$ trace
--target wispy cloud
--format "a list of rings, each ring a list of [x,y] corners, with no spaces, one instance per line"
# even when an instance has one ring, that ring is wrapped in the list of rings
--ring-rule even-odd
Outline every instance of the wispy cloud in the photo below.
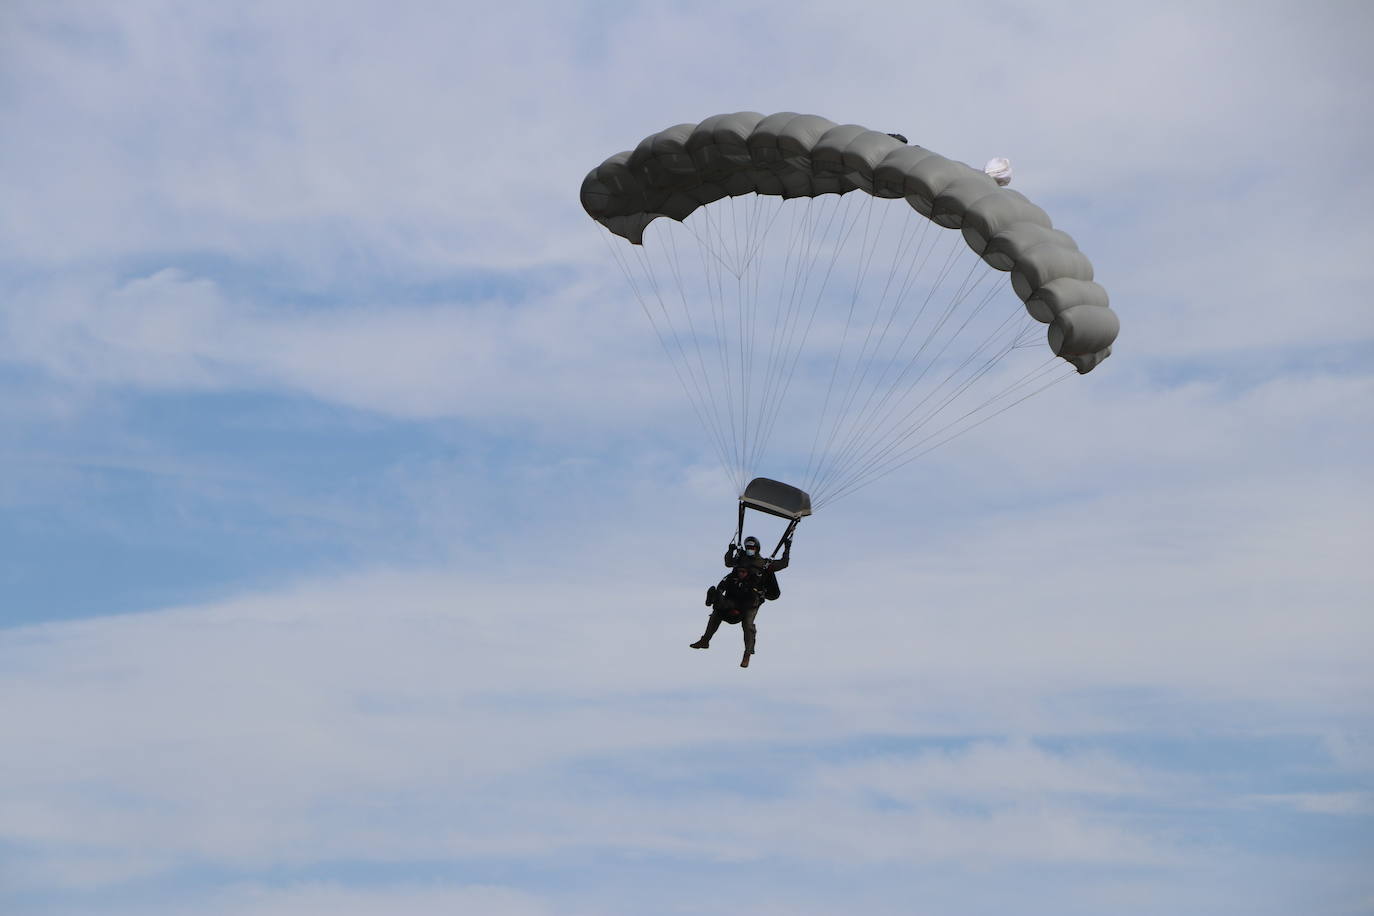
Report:
[[[1200,772],[1183,777],[1136,763],[1103,734],[1104,720],[1071,714],[1064,700],[1103,679],[1092,651],[1046,653],[1061,638],[1013,633],[1016,654],[1039,659],[1039,668],[1008,671],[1008,650],[965,642],[924,615],[900,625],[901,604],[866,601],[865,625],[893,647],[932,642],[937,652],[901,659],[879,651],[848,655],[841,644],[825,653],[808,624],[824,595],[798,598],[770,621],[770,639],[748,683],[701,681],[722,659],[685,650],[688,619],[643,615],[641,586],[627,592],[392,574],[310,586],[205,608],[8,631],[5,641],[6,744],[28,750],[5,761],[0,823],[25,868],[12,878],[30,893],[55,886],[119,891],[209,866],[249,874],[268,869],[302,872],[344,861],[393,867],[408,861],[566,860],[590,849],[679,861],[689,871],[731,861],[842,863],[844,868],[953,864],[962,868],[1013,868],[1028,863],[1107,869],[1183,869],[1200,838],[1161,829],[1144,810],[1251,805],[1309,810],[1335,799],[1301,793],[1237,794]],[[1056,730],[1077,736],[1078,747],[1058,749],[1031,741],[948,738],[953,721],[961,734]],[[1177,686],[1181,668],[1160,672],[1148,662],[1156,647],[1135,643],[1137,680]],[[1173,707],[1199,725],[1211,715],[1195,696]],[[875,740],[908,742],[908,749],[871,749]]]
[[[1369,177],[1356,166],[1369,140],[1364,6],[1090,9],[1074,4],[877,8],[846,18],[826,4],[511,5],[457,17],[449,4],[253,4],[200,10],[151,1],[108,9],[10,3],[0,32],[5,206],[0,214],[0,615],[0,796],[0,906],[18,913],[729,912],[984,912],[1269,914],[1359,912],[1369,820],[1370,464]],[[655,129],[740,108],[808,111],[893,131],[965,161],[1011,155],[1018,183],[1088,250],[1125,324],[1114,359],[805,522],[781,601],[764,608],[759,659],[740,672],[733,629],[708,653],[689,651],[732,519],[729,490],[575,192],[587,169]],[[91,619],[14,627],[79,612]]]
[[[1264,795],[1254,796],[1251,800],[1254,804],[1262,806],[1285,807],[1302,813],[1353,816],[1374,816],[1374,796],[1367,792],[1330,792],[1328,793],[1307,793]]]

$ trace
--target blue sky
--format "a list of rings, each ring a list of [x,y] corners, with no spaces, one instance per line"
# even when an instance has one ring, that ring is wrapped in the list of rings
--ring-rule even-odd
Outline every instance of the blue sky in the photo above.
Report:
[[[1374,776],[1373,573],[1374,325],[1368,310],[1371,230],[1369,9],[1359,4],[888,4],[846,20],[833,4],[364,3],[80,4],[12,2],[0,16],[0,674],[0,906],[7,914],[758,913],[1374,914]],[[576,191],[588,168],[664,126],[740,109],[805,111],[891,130],[960,161],[1012,158],[1016,184],[1081,242],[1124,325],[1112,359],[807,520],[780,601],[763,609],[757,660],[741,672],[733,629],[708,652],[690,652],[733,520],[733,493]]]

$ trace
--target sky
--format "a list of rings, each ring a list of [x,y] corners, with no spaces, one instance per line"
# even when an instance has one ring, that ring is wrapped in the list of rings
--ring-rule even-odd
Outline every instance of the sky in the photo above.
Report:
[[[0,605],[0,906],[6,914],[715,914],[1374,914],[1374,667],[1374,326],[1369,307],[1374,12],[1364,3],[875,3],[848,17],[834,3],[83,3],[10,1],[0,6]],[[1088,252],[1123,324],[1112,358],[806,520],[746,671],[733,627],[693,653],[735,513],[734,493],[577,191],[588,169],[663,127],[736,110],[801,111],[896,132],[958,161],[1013,160],[1015,182]]]

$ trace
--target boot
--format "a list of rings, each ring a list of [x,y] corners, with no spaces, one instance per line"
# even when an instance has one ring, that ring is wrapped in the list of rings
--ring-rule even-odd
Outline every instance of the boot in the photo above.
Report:
[[[711,638],[720,626],[720,618],[714,613],[708,618],[707,626],[703,634],[698,641],[690,645],[691,648],[698,649],[704,649],[709,648],[709,643]]]
[[[751,651],[745,649],[740,665],[741,668],[748,668],[750,661]]]

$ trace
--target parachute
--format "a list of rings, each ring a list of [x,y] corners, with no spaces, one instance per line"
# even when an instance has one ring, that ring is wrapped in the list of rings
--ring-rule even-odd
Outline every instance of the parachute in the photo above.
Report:
[[[1010,163],[996,158],[982,171],[905,142],[896,135],[805,114],[735,112],[663,129],[591,170],[581,186],[581,201],[589,216],[632,246],[607,240],[742,500],[766,454],[816,507],[853,492],[1068,377],[1089,372],[1109,356],[1120,325],[1088,259],[1042,209],[1010,187]]]

